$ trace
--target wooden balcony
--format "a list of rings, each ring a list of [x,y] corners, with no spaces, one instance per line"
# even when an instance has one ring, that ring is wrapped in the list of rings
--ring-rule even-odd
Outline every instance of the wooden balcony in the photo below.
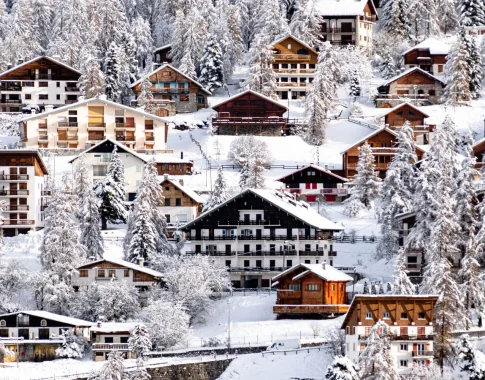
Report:
[[[216,117],[212,119],[212,126],[236,126],[234,125],[242,126],[285,126],[287,122],[287,118],[277,117],[267,117],[269,118],[261,117]]]
[[[273,313],[276,314],[345,314],[349,309],[350,305],[273,305]]]
[[[426,134],[430,132],[434,132],[434,131],[436,127],[435,125],[411,125],[413,126],[409,126],[412,128],[415,135],[424,134]],[[389,128],[393,130],[398,131],[403,127],[401,126],[389,126]]]
[[[0,189],[0,196],[28,196],[29,194],[29,190],[24,189],[6,190],[2,189],[1,191]]]
[[[378,99],[387,100],[426,100],[430,97],[429,96],[428,94],[385,94],[381,93],[377,95],[376,95],[375,99],[380,100]]]
[[[330,188],[310,189],[309,189],[290,188],[286,190],[293,194],[317,194],[332,195],[336,195],[343,196],[348,195],[348,189],[338,188]]]
[[[93,352],[94,351],[101,351],[99,350],[108,351],[129,351],[129,344],[125,343],[94,343],[92,347]]]
[[[399,341],[425,341],[434,340],[434,335],[404,335],[392,334],[389,336],[390,340]],[[358,335],[358,339],[361,340],[366,340],[368,337],[368,335]]]
[[[78,141],[78,135],[76,134],[74,135],[60,135],[58,136],[58,140],[59,142],[64,141]]]
[[[359,18],[361,21],[376,22],[376,16],[372,15],[374,16],[360,16]]]
[[[25,211],[29,211],[29,205],[7,205],[5,209],[6,212],[10,212]]]
[[[276,61],[307,61],[311,59],[311,55],[301,54],[274,54],[273,56]]]
[[[154,141],[154,136],[152,135],[147,135],[149,136],[145,136],[145,140],[148,141]]]
[[[315,69],[273,69],[274,72],[278,74],[313,74],[315,73]]]
[[[355,40],[331,40],[327,42],[329,42],[333,45],[343,45],[341,46],[350,45],[356,45]]]
[[[131,130],[135,130],[136,128],[136,126],[132,124],[120,123],[115,123],[115,130],[118,131]]]
[[[287,82],[277,82],[277,86],[280,87],[308,87],[306,86],[310,84],[305,82],[305,83]]]
[[[116,141],[135,141],[135,136],[116,135]]]
[[[390,162],[388,163],[375,163],[376,169],[377,170],[386,170],[389,168]],[[352,170],[356,170],[358,167],[358,163],[348,163],[346,166],[346,168]]]
[[[88,132],[89,130],[98,131],[104,131],[106,128],[106,123],[100,122],[88,122]]]
[[[187,88],[166,88],[152,87],[151,89],[152,93],[172,94],[189,94],[189,89]]]
[[[6,174],[0,173],[0,181],[28,181],[29,179],[29,175],[27,174]]]
[[[1,222],[3,222],[3,226],[15,226],[32,225],[36,224],[34,220],[10,220],[6,219]]]
[[[78,123],[76,122],[58,122],[58,129],[78,128]]]
[[[89,134],[88,137],[88,141],[101,141],[105,139],[105,136],[103,135],[93,135]]]

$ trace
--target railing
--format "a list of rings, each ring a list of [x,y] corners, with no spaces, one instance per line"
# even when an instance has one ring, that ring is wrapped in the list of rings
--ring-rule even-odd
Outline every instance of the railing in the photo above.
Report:
[[[389,337],[390,340],[400,341],[413,340],[432,340],[434,339],[434,335],[430,334],[424,335],[426,334],[420,335],[406,335],[390,334]],[[366,340],[368,337],[368,335],[358,335],[358,339],[361,340]]]
[[[104,128],[102,129],[106,128],[106,123],[89,122],[88,123],[88,129],[91,128]]]
[[[51,191],[49,190],[44,190],[42,191],[41,192],[41,196],[49,196],[51,195]]]
[[[154,93],[158,93],[177,94],[189,94],[189,89],[181,88],[159,88],[157,87],[153,88],[153,86],[151,90],[153,94]]]
[[[67,99],[66,101],[65,99],[65,103],[66,105],[73,104],[74,104],[78,102],[78,99]]]
[[[299,251],[299,256],[324,256],[324,252],[323,251],[319,251],[313,250],[308,251],[304,250],[306,251]]]
[[[116,141],[135,141],[135,137],[133,136],[116,135]]]
[[[88,135],[88,141],[101,141],[105,139],[105,137],[103,134],[102,136],[98,135]]]
[[[294,313],[300,313],[304,314],[319,313],[346,314],[349,309],[351,305],[273,305],[273,313],[277,314]]]
[[[429,98],[429,94],[378,94],[375,99],[391,99],[398,100],[409,99],[413,100],[416,99],[421,100],[425,100]]]
[[[243,251],[239,251],[237,252],[239,256],[279,256],[277,257],[284,256],[296,256],[297,253],[296,250],[290,250],[285,252],[283,251],[251,251],[247,252]]]
[[[38,139],[40,141],[48,141],[49,139],[48,135],[43,135],[39,134]]]
[[[327,28],[321,32],[325,33],[355,33],[356,29],[354,28]]]
[[[347,40],[349,41],[343,40],[331,40],[327,42],[329,42],[333,45],[355,45],[355,40]]]
[[[29,175],[27,174],[0,174],[0,180],[5,180],[7,181],[12,180],[16,181],[21,180],[29,180]]]
[[[121,130],[129,128],[135,129],[136,128],[134,124],[119,123],[115,123],[115,129]]]
[[[154,141],[154,136],[145,136],[145,140],[148,141]]]
[[[411,125],[410,127],[412,128],[415,133],[420,133],[433,132],[436,126],[434,125]],[[394,130],[398,130],[402,128],[402,126],[389,126],[390,129]]]
[[[76,122],[58,122],[58,128],[76,128],[78,127],[78,123]]]
[[[373,147],[369,148],[371,149],[373,154],[383,154],[381,153],[388,154],[394,154],[397,152],[398,148],[390,147]]]
[[[38,128],[41,129],[47,129],[47,123],[39,123]]]
[[[29,209],[29,205],[7,205],[5,209],[7,211],[28,211]]]
[[[407,263],[405,264],[407,269],[419,269],[421,268],[421,264],[419,263]]]
[[[329,257],[335,257],[337,256],[337,252],[335,251],[329,251],[328,254]]]
[[[58,141],[76,141],[78,140],[78,136],[77,134],[75,135],[59,135],[58,137]]]
[[[306,87],[308,83],[304,82],[299,83],[295,82],[277,82],[277,86],[282,87]]]
[[[3,220],[3,225],[34,225],[36,221],[32,220]]]
[[[273,56],[275,60],[282,60],[299,61],[310,60],[311,58],[311,56],[310,55],[302,54],[274,54]]]
[[[0,196],[15,195],[29,195],[29,190],[26,190],[22,189],[20,190],[0,190]]]
[[[328,188],[306,189],[294,188],[285,189],[291,193],[300,194],[317,194],[336,195],[347,195],[348,193],[348,189],[336,188]]]
[[[213,237],[205,236],[192,236],[188,239],[196,241],[199,240],[205,241],[206,240],[212,240],[216,241],[223,240],[236,240],[236,236],[217,236]]]
[[[94,343],[92,346],[93,351],[101,350],[120,351],[129,351],[129,344],[125,343]]]
[[[229,267],[228,270],[230,272],[282,272],[292,267],[287,266],[289,267]]]
[[[434,356],[434,351],[429,351],[423,350],[425,351],[412,351],[412,356],[415,357],[421,357]]]
[[[231,226],[234,225],[258,225],[262,226],[271,225],[279,226],[280,225],[280,221],[263,220],[239,220],[235,221],[233,220],[231,221],[218,221],[218,226],[225,225]]]
[[[65,87],[65,91],[68,92],[78,92],[80,91],[78,87]]]
[[[361,21],[365,21],[376,22],[376,16],[361,16],[359,18]]]
[[[22,86],[0,86],[0,91],[22,91]]]
[[[20,104],[22,103],[20,99],[2,99],[0,102],[0,103],[5,104]]]
[[[234,256],[236,255],[236,251],[211,251],[207,252],[207,251],[202,252],[196,251],[186,251],[185,254],[190,255],[201,255],[220,256]]]
[[[230,125],[236,125],[234,124],[243,125],[258,125],[256,126],[265,125],[277,125],[282,126],[287,124],[287,118],[277,117],[214,117],[212,120],[212,124],[215,126]]]
[[[375,163],[375,165],[376,169],[381,170],[387,170],[390,164],[391,163]],[[358,163],[349,163],[346,165],[347,169],[357,169],[358,165]]]
[[[276,73],[295,74],[311,74],[315,73],[315,69],[274,69],[272,70]]]

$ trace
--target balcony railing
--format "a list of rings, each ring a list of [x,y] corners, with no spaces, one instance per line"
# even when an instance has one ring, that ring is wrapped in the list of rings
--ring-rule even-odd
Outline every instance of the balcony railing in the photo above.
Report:
[[[99,122],[88,122],[88,130],[91,129],[105,129],[106,127],[106,123]]]
[[[315,313],[336,314],[344,314],[348,312],[350,305],[273,305],[273,314],[311,314]]]
[[[376,16],[361,16],[358,18],[362,21],[376,22]]]
[[[355,40],[331,40],[327,42],[329,42],[333,45],[355,45]]]
[[[287,250],[286,254],[282,251],[273,251],[269,250],[271,251],[251,251],[247,252],[243,251],[238,251],[238,256],[296,256],[298,251],[294,250]]]
[[[189,94],[189,89],[181,88],[160,88],[156,87],[158,88],[153,88],[151,89],[152,93],[156,93],[175,94]]]
[[[88,135],[88,141],[101,141],[105,139],[105,136],[103,135]]]
[[[32,220],[7,220],[7,219],[2,221],[4,226],[7,225],[34,225],[36,221]]]
[[[76,128],[78,127],[78,123],[76,122],[58,122],[58,128]]]
[[[354,28],[327,28],[323,30],[322,29],[322,33],[355,33],[356,29]]]
[[[24,181],[29,180],[29,175],[27,174],[0,174],[0,181]]]
[[[292,267],[286,266],[288,267],[229,267],[228,270],[230,272],[282,272]]]
[[[135,137],[133,136],[116,135],[116,141],[135,141]]]
[[[200,255],[219,256],[234,256],[236,255],[236,251],[212,251],[208,252],[206,251],[202,252],[194,251],[186,251],[186,254],[189,255]]]
[[[315,73],[315,69],[274,69],[272,70],[276,73],[293,74],[313,74]]]
[[[78,92],[80,91],[78,87],[74,86],[75,87],[69,86],[67,87],[65,87],[65,91],[68,92]]]
[[[0,103],[5,104],[22,104],[22,101],[19,99],[2,99],[1,98]]]
[[[38,128],[41,129],[47,129],[47,123],[39,123]]]
[[[375,163],[376,169],[379,170],[387,170],[389,167],[390,163]],[[357,169],[358,165],[358,163],[349,163],[346,165],[347,169]]]
[[[148,141],[154,141],[154,136],[145,136],[145,140]]]
[[[301,61],[310,60],[311,58],[311,56],[306,54],[274,54],[273,56],[275,60],[295,61]]]
[[[59,135],[58,137],[58,141],[76,141],[78,140],[78,136],[77,134],[75,135]]]
[[[49,190],[45,190],[41,191],[41,196],[50,196],[52,192]]]
[[[7,205],[5,209],[7,212],[10,211],[28,211],[29,209],[29,205]]]
[[[295,82],[277,82],[277,86],[280,87],[305,87],[310,84],[304,82],[299,83]]]
[[[74,104],[78,102],[78,99],[67,99],[66,101],[65,99],[65,103],[66,105],[73,104]]]
[[[135,129],[136,128],[134,124],[118,123],[119,122],[115,123],[115,130]]]
[[[428,94],[379,94],[375,97],[376,99],[401,100],[405,99],[416,100],[414,99],[421,100],[426,100],[430,97],[429,96]]]
[[[348,189],[336,188],[330,188],[304,189],[294,188],[290,188],[286,190],[288,191],[293,194],[293,193],[298,194],[314,194],[335,195],[339,195],[343,196],[348,194]]]
[[[0,91],[22,91],[22,86],[16,86],[9,85],[5,86],[0,86]]]
[[[434,339],[434,335],[430,334],[416,335],[406,335],[392,334],[388,337],[392,340],[401,341],[408,341],[412,340],[414,341],[425,340],[425,341]],[[361,340],[366,340],[368,337],[368,335],[358,335],[358,339]]]
[[[94,343],[92,346],[93,351],[103,350],[114,351],[129,351],[129,344],[125,343]]]
[[[0,196],[5,196],[20,195],[25,196],[29,195],[29,190],[22,189],[16,190],[2,190],[4,189],[0,190]]]
[[[412,356],[415,357],[433,357],[434,355],[434,351],[422,350],[424,351],[412,351]]]
[[[226,125],[231,126],[236,125],[258,126],[266,126],[270,125],[282,126],[286,125],[287,121],[287,118],[277,117],[214,117],[212,120],[212,126],[224,126]]]

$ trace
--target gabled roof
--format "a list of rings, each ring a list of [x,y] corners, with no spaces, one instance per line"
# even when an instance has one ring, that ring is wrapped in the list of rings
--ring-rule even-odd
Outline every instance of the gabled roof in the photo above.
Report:
[[[350,180],[348,179],[340,176],[327,169],[323,168],[323,167],[312,164],[310,164],[289,174],[282,177],[278,179],[275,180],[277,181],[281,181],[286,178],[296,174],[300,172],[309,168],[312,168],[319,171],[332,176],[344,182],[348,182]]]
[[[203,213],[193,221],[188,223],[184,227],[184,229],[193,225],[223,207],[227,205],[235,199],[247,194],[253,194],[268,202],[274,206],[286,212],[306,224],[319,230],[323,230],[340,231],[345,229],[341,226],[327,219],[319,214],[305,203],[293,200],[293,198],[287,194],[273,190],[253,189],[247,189],[215,207]]]
[[[479,147],[485,143],[485,137],[475,142],[472,146],[472,147],[475,153],[475,149]]]
[[[138,325],[144,325],[140,322],[99,322],[97,323],[93,323],[90,331],[100,334],[107,333],[123,333],[128,334]]]
[[[439,82],[444,85],[445,84],[442,80],[418,67],[415,67],[407,69],[400,74],[397,75],[391,78],[387,81],[378,87],[387,86],[401,78],[411,74],[412,73],[416,71],[434,80]]]
[[[419,49],[429,49],[431,55],[446,55],[449,53],[450,47],[449,45],[433,37],[429,37],[420,43],[402,53],[404,55],[414,50]]]
[[[203,87],[203,85],[193,79],[190,78],[171,65],[167,63],[164,63],[159,67],[146,75],[135,82],[129,88],[133,88],[147,78],[148,78],[158,72],[168,67],[169,68],[175,71],[182,76],[187,79],[187,80],[196,84],[205,92],[209,95],[212,95],[212,93]]]
[[[318,52],[310,46],[303,41],[297,38],[290,33],[288,33],[283,36],[272,42],[270,45],[273,46],[281,42],[287,38],[290,38],[299,43],[305,47],[310,50],[317,55],[318,55]]]
[[[416,211],[408,211],[406,212],[399,213],[395,215],[396,220],[402,220],[412,216],[418,215]]]
[[[255,91],[251,90],[246,90],[237,94],[236,94],[212,107],[214,109],[228,102],[238,98],[245,95],[249,93],[275,104],[286,110],[288,110],[288,108],[277,101],[273,99]]]
[[[45,175],[49,174],[47,168],[43,159],[39,152],[39,150],[35,149],[0,149],[0,155],[17,154],[21,154],[23,153],[35,155],[38,162],[42,170]]]
[[[22,122],[39,118],[44,118],[49,115],[86,105],[95,102],[101,102],[101,103],[122,109],[139,114],[150,119],[153,119],[165,123],[169,123],[170,121],[166,119],[143,111],[114,102],[101,98],[92,98],[90,99],[82,100],[78,102],[61,107],[45,112],[31,115],[22,119],[18,122]]]
[[[161,50],[165,50],[166,49],[171,48],[172,44],[168,44],[157,48],[153,50],[153,53],[155,53]]]
[[[389,109],[384,113],[380,115],[380,118],[392,113],[403,107],[407,105],[408,106],[412,108],[421,114],[426,118],[427,118],[430,116],[417,107],[408,102],[404,102],[394,107]]]
[[[29,310],[25,311],[23,310],[12,313],[4,314],[0,315],[0,319],[3,317],[15,315],[22,314],[33,316],[54,321],[73,326],[86,327],[91,327],[93,323],[91,322],[75,318],[65,316],[45,311],[41,311],[35,310],[36,311]]]
[[[371,9],[377,18],[377,12],[372,0],[365,1],[363,0],[315,0],[315,9],[320,15],[325,16],[358,16],[363,15],[364,7],[369,3]]]
[[[70,164],[85,154],[90,152],[95,149],[101,145],[105,144],[108,142],[112,143],[114,145],[123,152],[126,153],[130,154],[146,163],[149,161],[142,156],[126,146],[114,140],[110,139],[106,138],[108,139],[103,140],[87,149],[79,154],[69,161]]]
[[[79,71],[68,65],[53,58],[46,56],[38,56],[28,61],[18,65],[8,70],[1,73],[0,74],[0,78],[4,75],[12,72],[28,64],[30,64],[38,60],[42,59],[46,59],[50,61],[76,73],[80,75],[82,75],[83,74]]]
[[[296,280],[301,278],[311,273],[317,276],[326,281],[337,281],[348,282],[354,279],[350,276],[326,263],[324,268],[322,264],[298,264],[288,269],[273,277],[271,281],[277,280],[283,277],[289,273],[293,272],[298,269],[306,269],[305,271],[299,274],[292,278],[292,280]]]
[[[106,262],[114,264],[121,266],[141,272],[159,278],[163,277],[162,273],[143,266],[138,265],[127,261],[115,259],[101,259],[94,261],[88,262],[78,267],[77,269],[81,269],[91,265]]]
[[[162,184],[165,182],[169,182],[177,188],[184,193],[194,201],[198,203],[204,203],[204,199],[191,189],[187,188],[187,187],[182,185],[178,180],[169,178],[165,178],[161,183]]]

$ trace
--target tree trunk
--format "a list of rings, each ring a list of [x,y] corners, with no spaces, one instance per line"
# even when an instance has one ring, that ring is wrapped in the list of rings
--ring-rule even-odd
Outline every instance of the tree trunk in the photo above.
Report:
[[[107,230],[107,219],[102,215],[101,214],[102,230]]]

